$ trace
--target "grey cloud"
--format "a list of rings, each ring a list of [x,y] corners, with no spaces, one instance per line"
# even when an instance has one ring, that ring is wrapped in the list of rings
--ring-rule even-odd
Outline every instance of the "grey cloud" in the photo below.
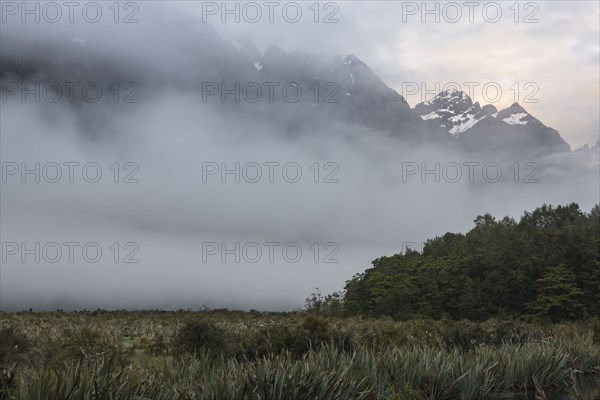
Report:
[[[353,53],[369,65],[373,44],[386,46],[385,29],[377,30],[377,38],[355,27],[388,24],[386,16],[370,9],[369,18],[381,18],[367,23],[345,3],[343,13],[352,14],[335,26],[286,26],[285,32],[306,32],[302,35],[283,33],[281,25],[208,27],[184,12],[163,8],[143,10],[142,22],[127,27],[111,24],[88,26],[3,26],[2,52],[33,58],[32,42],[48,51],[43,58],[63,66],[57,70],[40,63],[39,76],[77,76],[79,69],[69,67],[77,54],[85,54],[85,63],[100,80],[131,79],[140,84],[139,103],[54,104],[11,101],[2,104],[2,161],[28,162],[99,162],[105,175],[101,182],[22,183],[13,176],[1,188],[2,242],[98,242],[105,254],[97,264],[80,259],[74,263],[21,262],[14,256],[2,265],[0,285],[2,309],[52,308],[197,308],[201,306],[285,310],[302,306],[304,297],[317,285],[326,292],[342,289],[344,281],[382,255],[400,252],[405,243],[420,243],[434,235],[469,229],[473,217],[484,212],[516,216],[543,203],[578,202],[586,210],[598,201],[598,173],[574,162],[572,155],[556,154],[530,160],[539,164],[538,184],[515,183],[510,168],[518,160],[497,158],[488,154],[467,154],[452,145],[410,139],[381,128],[391,125],[379,120],[364,125],[345,117],[346,102],[321,113],[313,112],[310,104],[206,104],[198,93],[198,81],[219,75],[237,59],[235,48],[226,42],[240,33],[256,40],[261,51],[274,42],[288,50],[330,55]],[[250,163],[295,162],[302,166],[303,180],[292,184],[278,177],[274,183],[221,183],[216,175],[202,182],[202,162]],[[271,241],[300,243],[305,254],[297,264],[279,258],[274,262],[222,262],[216,257],[202,261],[202,242],[262,243]],[[424,184],[419,174],[401,178],[407,164],[426,165],[472,162],[501,164],[505,175],[501,183],[486,182],[479,169],[476,181],[434,182],[430,174]],[[411,70],[419,80],[426,74],[415,60],[400,60],[397,71],[386,70],[389,64],[382,61],[374,71],[390,78]],[[114,183],[111,167],[117,161],[121,169],[128,161],[138,164],[137,183]],[[322,181],[326,162],[338,165],[337,183],[314,183],[312,165],[319,163]],[[336,263],[322,263],[326,251],[321,246],[318,263],[310,247],[332,242],[339,246]],[[127,252],[121,245],[131,242],[139,245],[138,263],[122,263]],[[230,67],[232,76],[251,79],[256,70],[251,65]],[[92,50],[81,52],[72,38],[89,38],[85,45]],[[336,32],[330,44],[318,39],[324,32]],[[110,246],[116,242],[121,247],[117,264]],[[390,101],[391,107],[404,113],[409,108]],[[285,67],[284,72],[291,75],[297,72]]]

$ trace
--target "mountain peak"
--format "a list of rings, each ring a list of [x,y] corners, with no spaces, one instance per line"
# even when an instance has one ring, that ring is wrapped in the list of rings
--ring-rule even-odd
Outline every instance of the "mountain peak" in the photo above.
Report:
[[[353,54],[347,54],[349,55],[342,56],[341,59],[342,63],[346,65],[351,65],[354,63],[362,63],[362,61],[360,61],[360,59]]]
[[[510,107],[506,109],[507,111],[509,110],[513,113],[522,113],[529,114],[519,103],[515,102]]]
[[[597,168],[600,164],[600,140],[592,145],[586,144],[574,150],[574,152],[584,159],[586,163],[589,167],[593,167]]]
[[[415,105],[414,111],[425,121],[433,120],[452,135],[456,136],[462,133],[479,121],[480,117],[476,117],[480,114],[481,108],[479,103],[474,104],[469,96],[464,92],[454,88],[450,88],[441,92],[432,99]]]
[[[521,106],[515,102],[509,107],[500,111],[497,116],[497,119],[502,121],[510,125],[525,125],[534,118]]]
[[[583,151],[588,152],[590,151],[590,146],[587,144],[585,144],[575,149],[574,151],[577,152]]]
[[[486,115],[490,115],[498,113],[498,112],[497,108],[493,105],[492,104],[488,104],[482,107],[482,112]],[[477,102],[476,104],[478,104]]]
[[[472,104],[471,98],[464,92],[455,88],[449,88],[451,89],[444,90],[437,94],[434,98],[430,100],[425,102],[425,104],[428,104],[444,102],[449,102],[466,101]]]

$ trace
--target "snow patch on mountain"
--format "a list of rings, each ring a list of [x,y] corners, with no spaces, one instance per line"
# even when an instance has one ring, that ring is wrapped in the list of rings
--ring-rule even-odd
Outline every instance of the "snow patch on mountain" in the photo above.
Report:
[[[429,120],[434,119],[441,118],[441,115],[436,112],[437,111],[432,111],[431,113],[424,115],[423,115],[420,117],[424,120]]]
[[[441,92],[432,99],[416,105],[414,110],[424,121],[439,120],[439,126],[445,129],[451,135],[455,137],[461,135],[483,119],[488,117],[493,113],[497,112],[494,106],[487,105],[482,108],[477,101],[475,104],[468,95],[460,90],[450,89]]]
[[[460,100],[464,96],[468,97],[465,93],[453,88],[448,90],[443,91],[430,100],[423,102],[424,105],[429,106],[434,104],[438,104],[446,102]]]
[[[459,116],[452,118],[458,118],[459,124],[453,126],[448,132],[454,136],[463,133],[476,124],[481,119],[476,119],[474,114],[470,113],[465,116]]]
[[[528,113],[515,113],[517,114],[512,114],[508,117],[503,119],[503,121],[511,125],[523,125],[527,124],[528,121],[521,120],[529,115]]]
[[[473,103],[470,97],[464,92],[454,89],[450,89],[441,92],[432,99],[418,104],[413,109],[423,120],[436,125],[444,129],[452,136],[456,138],[467,132],[481,121],[485,119],[491,119],[496,120],[500,123],[515,126],[527,125],[529,122],[536,121],[532,116],[517,103],[515,103],[506,109],[499,111],[492,105],[485,105],[482,108],[478,102]]]

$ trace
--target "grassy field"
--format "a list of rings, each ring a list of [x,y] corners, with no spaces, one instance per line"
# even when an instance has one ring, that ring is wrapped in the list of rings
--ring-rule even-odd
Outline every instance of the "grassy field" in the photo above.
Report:
[[[416,321],[370,320],[354,318],[336,319],[304,313],[250,313],[222,311],[191,312],[113,312],[97,311],[73,313],[0,313],[0,398],[29,399],[404,399],[491,399],[536,393],[544,398],[600,399],[598,376],[600,372],[600,322],[596,320],[575,323],[546,325],[514,321],[489,320],[483,323],[422,320]]]

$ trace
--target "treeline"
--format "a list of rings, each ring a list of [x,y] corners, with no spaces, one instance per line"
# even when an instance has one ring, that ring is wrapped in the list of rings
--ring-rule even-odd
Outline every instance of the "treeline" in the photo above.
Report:
[[[596,205],[586,214],[575,203],[564,206],[543,206],[532,212],[525,212],[518,222],[508,216],[498,221],[488,213],[473,220],[475,225],[467,234],[448,233],[425,242],[422,252],[408,250],[403,253],[373,260],[373,267],[347,281],[344,294],[329,295],[322,303],[323,311],[342,309],[345,315],[386,316],[402,319],[430,317],[437,319],[441,318],[483,320],[493,317],[513,317],[530,316],[554,322],[600,316],[600,205]]]

